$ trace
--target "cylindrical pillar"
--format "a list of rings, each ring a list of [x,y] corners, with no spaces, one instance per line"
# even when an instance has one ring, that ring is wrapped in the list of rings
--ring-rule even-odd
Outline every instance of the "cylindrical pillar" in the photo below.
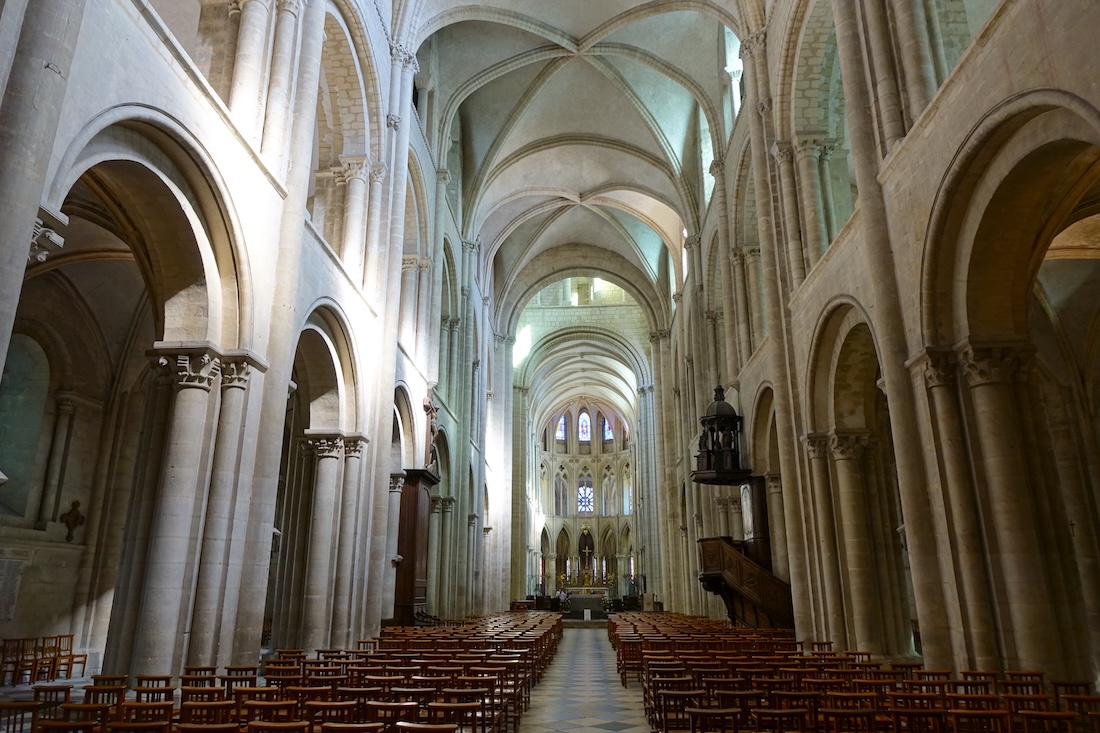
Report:
[[[441,612],[440,594],[441,534],[441,519],[443,500],[440,496],[432,496],[430,502],[427,575],[426,612],[433,616],[439,616]]]
[[[1023,452],[1023,441],[1013,399],[1013,384],[1023,353],[1010,349],[967,346],[959,357],[972,397],[976,436],[980,446],[988,495],[989,525],[986,530],[995,540],[994,556],[998,562],[1006,600],[1002,617],[1004,632],[1014,644],[1014,653],[1010,652],[1005,663],[1016,669],[1043,669],[1059,675],[1061,667],[1055,617],[1051,609],[1043,560],[1045,553],[1039,542],[1035,520],[1036,510],[1029,496],[1032,489]]]
[[[902,113],[893,46],[887,21],[885,4],[878,0],[864,0],[862,4],[865,33],[868,42],[870,57],[867,72],[872,79],[874,100],[877,104],[878,114],[886,149],[881,151],[884,157],[904,137],[906,129]]]
[[[791,281],[791,291],[796,290],[805,279],[806,271],[798,209],[799,205],[796,190],[792,148],[788,142],[776,142],[772,147],[771,153],[777,160],[782,195],[781,204],[784,221],[784,230],[787,240],[785,244]]]
[[[240,580],[227,578],[227,573],[236,506],[238,482],[238,466],[240,457],[247,390],[251,367],[246,359],[225,359],[221,371],[221,400],[209,495],[206,511],[187,658],[189,664],[200,665],[219,664],[221,629],[223,622],[232,623],[235,608],[226,608],[226,589]]]
[[[344,205],[345,207],[341,254],[347,274],[354,283],[361,283],[363,276],[363,264],[366,230],[366,215],[368,184],[368,173],[366,158],[343,157],[341,161],[346,184]]]
[[[922,0],[901,0],[893,4],[897,38],[905,80],[910,116],[914,121],[919,117],[936,92],[936,80],[926,16]]]
[[[791,574],[785,518],[783,490],[783,483],[781,477],[775,474],[770,474],[765,477],[773,567],[773,572],[784,581],[789,582]]]
[[[289,128],[291,96],[294,85],[294,64],[297,39],[297,22],[303,0],[277,0],[277,14],[265,121],[261,151],[279,163],[275,167],[280,167],[286,151],[286,144]]]
[[[881,645],[878,629],[877,616],[878,604],[875,577],[874,548],[871,540],[867,514],[865,493],[860,465],[860,459],[867,439],[863,435],[833,434],[830,444],[836,472],[842,531],[844,539],[844,562],[847,573],[849,593],[852,604],[851,612],[852,632],[849,636],[849,644],[854,643],[858,650],[879,653]]]
[[[0,228],[0,375],[7,355],[30,249],[41,229],[39,209],[66,91],[67,82],[87,0],[36,0],[23,4],[22,26],[0,107],[0,208],[4,213],[4,226]]]
[[[812,269],[820,259],[827,243],[827,238],[819,173],[820,167],[819,160],[821,148],[815,141],[804,141],[797,145],[795,149],[799,179],[802,191],[801,208],[805,225],[803,232],[807,261],[807,270]]]
[[[56,402],[56,412],[45,480],[37,513],[39,525],[43,527],[50,521],[57,521],[59,507],[61,482],[70,444],[72,421],[75,404],[72,396],[58,395]]]
[[[367,440],[359,435],[348,435],[343,442],[343,480],[340,492],[339,529],[336,535],[336,565],[333,580],[333,604],[330,643],[334,648],[350,649],[355,639],[353,635],[352,601],[354,564],[357,535],[357,525],[362,479],[362,454]]]
[[[135,674],[165,675],[177,673],[180,661],[179,652],[183,636],[184,606],[192,600],[184,590],[191,586],[190,569],[197,549],[199,523],[194,520],[205,499],[207,477],[203,459],[205,445],[213,432],[209,423],[211,390],[220,370],[220,361],[214,353],[204,349],[188,352],[164,353],[157,357],[159,367],[171,371],[175,378],[175,398],[164,448],[165,454],[153,515],[142,600],[132,668]]]
[[[440,583],[440,613],[445,618],[453,618],[455,606],[454,601],[454,579],[455,559],[453,549],[453,511],[457,500],[452,495],[441,498],[442,507],[441,524],[442,539],[440,547],[440,560],[441,564]]]
[[[330,633],[332,586],[332,556],[337,496],[340,483],[340,472],[343,455],[343,437],[334,435],[309,436],[308,443],[315,455],[312,510],[302,600],[302,647],[309,652],[330,647]]]
[[[240,0],[239,30],[229,100],[229,108],[245,136],[255,141],[258,136],[262,94],[261,86],[264,74],[267,31],[270,11],[270,0]]]
[[[384,582],[382,592],[382,619],[393,618],[394,612],[397,567],[399,563],[398,552],[400,521],[400,507],[405,477],[404,472],[391,474],[389,482],[388,505],[388,520],[386,526],[386,535],[384,569]]]
[[[386,166],[379,163],[371,166],[369,173],[369,190],[367,214],[366,260],[363,277],[364,290],[368,300],[375,308],[379,305],[381,270],[383,262],[381,248],[381,226],[383,218],[382,203]]]
[[[835,648],[841,650],[849,648],[844,612],[843,593],[840,577],[839,554],[832,492],[830,484],[828,438],[823,435],[809,435],[804,439],[810,463],[811,489],[814,497],[815,523],[818,539],[818,552],[822,575],[822,585],[826,614],[825,623],[829,638],[833,643]]]
[[[971,479],[970,464],[960,406],[957,399],[956,362],[953,354],[930,354],[924,370],[925,382],[932,400],[935,437],[943,463],[943,476],[950,519],[950,551],[962,584],[962,592],[958,594],[964,616],[959,633],[964,634],[968,669],[998,669],[1001,665],[993,619],[993,607],[988,578],[986,549],[980,524],[981,515]]]

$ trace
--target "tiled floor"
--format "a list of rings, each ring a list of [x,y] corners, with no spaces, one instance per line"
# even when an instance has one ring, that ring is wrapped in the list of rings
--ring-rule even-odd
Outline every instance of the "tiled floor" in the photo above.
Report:
[[[629,689],[623,687],[616,669],[616,657],[608,639],[606,628],[566,628],[554,659],[540,683],[532,689],[530,709],[522,716],[519,733],[547,733],[559,731],[574,733],[651,733],[644,714],[641,685],[631,680]]]

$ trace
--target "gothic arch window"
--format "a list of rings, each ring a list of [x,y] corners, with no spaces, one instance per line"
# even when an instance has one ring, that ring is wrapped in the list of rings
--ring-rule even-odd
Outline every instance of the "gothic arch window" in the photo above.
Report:
[[[609,420],[603,418],[602,425],[603,439],[606,443],[614,440],[614,436]]]
[[[623,483],[622,494],[623,504],[622,511],[623,515],[628,515],[632,514],[633,508],[633,500],[631,478],[630,465],[626,464],[623,469],[622,474],[622,485]]]
[[[35,469],[50,385],[50,366],[45,352],[38,342],[26,335],[13,334],[0,385],[0,465],[8,474],[8,481],[0,486],[0,515],[22,517],[27,513],[32,493],[38,490],[39,481],[35,481]]]
[[[591,475],[587,471],[578,479],[577,498],[577,510],[578,514],[593,514],[595,510],[595,498],[592,479]]]
[[[578,421],[578,440],[582,443],[591,443],[591,419],[587,411],[582,411],[579,416]]]
[[[566,419],[564,413],[559,419],[555,433],[555,440],[560,440],[564,441],[566,438]]]
[[[564,466],[560,466],[555,478],[555,494],[554,513],[559,516],[567,514],[567,508],[568,504],[567,497],[567,489],[566,472]]]

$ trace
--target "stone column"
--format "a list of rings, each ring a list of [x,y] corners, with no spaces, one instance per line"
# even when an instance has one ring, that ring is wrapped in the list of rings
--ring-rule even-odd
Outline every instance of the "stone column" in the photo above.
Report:
[[[751,315],[748,288],[745,269],[745,252],[739,249],[729,252],[729,263],[732,274],[732,285],[734,289],[736,300],[737,334],[738,348],[741,364],[747,363],[752,354],[752,339],[750,321]]]
[[[330,631],[333,572],[332,564],[333,536],[336,529],[336,505],[339,485],[341,481],[340,470],[344,455],[343,437],[336,435],[314,435],[307,432],[307,441],[315,456],[312,508],[307,556],[303,588],[302,611],[302,645],[308,652],[330,647]]]
[[[223,622],[232,623],[236,608],[236,594],[226,591],[239,585],[239,577],[229,578],[228,573],[234,525],[240,519],[236,516],[238,487],[238,469],[242,448],[242,429],[245,419],[247,389],[252,369],[250,362],[243,357],[226,357],[221,368],[221,402],[211,475],[210,493],[206,511],[187,658],[190,664],[201,665],[219,664],[221,629]]]
[[[922,113],[936,92],[936,80],[927,20],[922,0],[902,0],[893,4],[895,28],[908,98],[910,116],[915,121]]]
[[[935,436],[942,462],[942,474],[949,516],[948,552],[961,581],[958,596],[964,621],[956,632],[965,636],[963,647],[968,651],[967,666],[973,669],[996,669],[1002,666],[998,650],[985,547],[981,526],[981,514],[971,478],[970,463],[961,410],[957,397],[956,362],[954,354],[932,353],[927,355],[923,375],[932,401]]]
[[[744,263],[747,282],[748,309],[751,317],[752,331],[752,346],[750,350],[750,354],[754,351],[756,346],[762,342],[765,336],[763,313],[760,300],[761,294],[760,272],[761,252],[759,248],[750,248],[744,251]]]
[[[262,93],[262,84],[264,73],[266,44],[271,0],[240,0],[240,13],[239,32],[233,69],[233,76],[229,99],[229,107],[237,123],[246,137],[254,141],[258,138]]]
[[[466,566],[466,600],[465,607],[468,613],[477,610],[477,583],[479,576],[479,570],[477,561],[478,553],[478,542],[477,531],[478,515],[470,512],[467,516],[466,549],[465,549],[467,561]]]
[[[879,625],[877,621],[878,601],[875,580],[874,548],[871,540],[866,507],[866,498],[860,466],[860,460],[866,441],[865,436],[853,434],[833,434],[830,443],[836,472],[842,529],[844,540],[844,563],[847,571],[849,594],[852,605],[851,611],[852,633],[849,638],[849,646],[854,642],[859,651],[880,652]]]
[[[417,308],[416,310],[419,258],[414,255],[406,255],[401,258],[399,335],[401,343],[410,351],[414,348]]]
[[[878,114],[885,142],[884,157],[904,137],[906,129],[902,113],[900,96],[897,84],[897,73],[892,42],[884,3],[877,0],[863,0],[862,5],[862,15],[870,57],[866,70],[873,83],[873,97],[877,104]]]
[[[369,171],[369,190],[367,211],[366,260],[362,282],[369,303],[376,308],[380,305],[379,298],[382,260],[381,243],[381,226],[383,218],[382,203],[386,170],[385,164],[373,164]]]
[[[798,143],[795,149],[800,184],[802,190],[801,209],[805,226],[803,233],[807,259],[807,270],[812,269],[819,260],[828,243],[825,225],[824,208],[819,177],[821,147],[813,140]]]
[[[355,639],[353,635],[352,598],[354,565],[357,535],[357,523],[362,481],[362,454],[367,441],[362,435],[347,435],[343,442],[344,463],[338,522],[339,529],[336,538],[336,564],[333,582],[333,603],[330,644],[337,648],[351,648]]]
[[[416,338],[415,353],[423,368],[428,369],[428,338],[432,330],[429,326],[428,315],[431,304],[433,283],[432,272],[432,260],[427,258],[420,258],[417,264],[417,308],[414,332]]]
[[[345,269],[350,279],[357,284],[362,282],[365,239],[367,184],[368,172],[366,159],[361,157],[341,157],[341,163],[345,182],[344,215],[341,253]]]
[[[384,584],[382,591],[382,619],[393,618],[395,598],[396,572],[397,566],[402,561],[398,553],[398,546],[400,523],[400,506],[405,476],[404,472],[391,474],[389,484],[388,505],[388,520],[386,525],[385,566]]]
[[[0,107],[0,208],[4,213],[4,225],[0,230],[0,375],[6,360],[30,248],[42,231],[40,208],[50,155],[53,149],[73,57],[87,0],[37,0],[23,4],[22,26]],[[59,223],[65,223],[64,217],[58,216]]]
[[[1021,430],[1014,404],[1012,383],[1025,356],[1020,350],[1002,347],[988,348],[967,345],[959,357],[973,403],[975,428],[984,470],[989,515],[986,532],[994,541],[993,559],[998,562],[1007,603],[1002,606],[1002,631],[1014,644],[1005,661],[1011,668],[1049,670],[1054,674],[1060,669],[1056,622],[1050,605],[1043,561],[1045,553],[1039,542],[1035,506],[1028,493],[1032,490],[1024,457]]]
[[[204,348],[187,351],[164,351],[155,357],[160,368],[171,372],[176,379],[174,402],[164,446],[165,455],[153,514],[144,585],[132,669],[135,674],[174,674],[178,672],[180,646],[182,642],[185,604],[191,600],[187,591],[191,584],[190,571],[197,548],[199,522],[195,519],[205,499],[207,478],[204,458],[208,441],[212,439],[210,392],[222,366],[216,354]]]
[[[822,210],[826,235],[825,241],[826,247],[836,238],[841,224],[837,219],[832,187],[831,158],[832,154],[837,148],[836,140],[827,140],[822,142],[819,154],[819,169],[818,173],[822,198]]]
[[[718,536],[732,536],[730,531],[729,514],[730,501],[729,497],[720,496],[715,497],[713,501],[717,510],[717,532]]]
[[[285,155],[290,121],[291,98],[294,85],[294,72],[295,48],[297,41],[297,22],[302,6],[302,0],[277,0],[277,14],[263,138],[260,151],[276,162],[274,167],[279,168]]]
[[[454,572],[453,523],[453,510],[457,500],[451,496],[441,498],[442,510],[441,522],[442,538],[440,550],[440,559],[442,570],[440,574],[440,613],[445,618],[454,618]]]
[[[426,322],[432,326],[440,322],[442,305],[442,282],[445,270],[444,235],[444,224],[448,210],[447,195],[447,187],[451,180],[450,171],[444,168],[436,169],[436,191],[434,229],[432,245],[432,280],[430,306]],[[426,366],[429,382],[441,384],[444,378],[441,374],[442,362],[447,352],[443,345],[431,337],[432,328],[425,328],[426,358]]]
[[[44,530],[48,522],[57,521],[59,508],[61,483],[68,456],[75,403],[71,395],[59,393],[56,400],[56,412],[45,480],[37,513],[38,521],[36,526]],[[28,512],[32,517],[35,512]]]
[[[441,518],[443,499],[438,496],[432,496],[430,500],[427,575],[426,613],[433,616],[439,616],[441,605],[440,601],[441,525]]]
[[[743,360],[739,357],[737,333],[735,329],[739,316],[736,299],[737,288],[733,279],[733,272],[725,256],[732,255],[729,219],[729,203],[722,160],[717,157],[710,165],[709,171],[715,181],[714,198],[719,202],[718,249],[717,261],[725,282],[722,288],[722,308],[723,316],[722,327],[725,365],[718,365],[718,379],[724,379],[728,383],[735,379],[739,373]]]
[[[796,189],[793,161],[793,152],[788,142],[776,142],[770,151],[777,161],[782,195],[781,204],[784,221],[784,231],[787,237],[786,250],[791,281],[791,291],[796,290],[805,279],[806,271],[798,209],[799,205]]]
[[[769,519],[773,565],[773,572],[786,582],[790,582],[791,573],[788,547],[783,494],[783,483],[780,476],[775,474],[768,474],[766,478],[767,504]]]
[[[813,495],[816,515],[814,525],[817,531],[819,556],[822,575],[822,585],[826,616],[825,621],[828,637],[834,644],[834,649],[849,649],[844,611],[843,589],[841,583],[836,525],[828,463],[829,451],[827,435],[811,434],[804,438],[810,465],[811,490]]]

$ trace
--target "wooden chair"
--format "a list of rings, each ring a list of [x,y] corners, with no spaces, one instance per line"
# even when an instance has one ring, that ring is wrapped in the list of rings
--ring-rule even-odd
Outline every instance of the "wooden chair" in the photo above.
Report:
[[[0,733],[35,733],[39,723],[39,711],[40,703],[33,701],[0,701]]]
[[[310,700],[303,703],[300,714],[309,723],[311,731],[319,732],[325,723],[342,723],[349,724],[353,723],[357,705],[355,700],[338,701],[330,700]]]
[[[365,704],[368,716],[368,722],[382,723],[386,732],[394,731],[397,722],[417,722],[419,714],[419,705],[415,702],[396,702],[389,700],[368,700]]]
[[[254,720],[249,722],[246,729],[248,733],[308,733],[309,724],[305,721],[270,721]]]
[[[62,717],[61,705],[71,702],[72,684],[39,684],[33,686],[34,700],[39,706],[38,719],[57,719]]]
[[[428,702],[428,722],[432,724],[452,724],[457,726],[457,730],[466,733],[486,733],[486,721],[481,717],[482,708],[481,703],[476,701],[466,702],[437,702]]]
[[[949,710],[949,717],[951,721],[951,727],[954,733],[1008,733],[1008,711],[1001,709],[956,709]]]
[[[1079,721],[1079,714],[1069,711],[1047,710],[1022,710],[1019,715],[1022,720],[1022,729],[1024,733],[1073,733]]]
[[[382,733],[384,726],[380,723],[345,723],[327,722],[321,724],[320,733]]]
[[[397,721],[394,726],[395,733],[457,733],[459,727],[454,724],[439,724],[419,723],[407,721]]]
[[[703,706],[706,699],[706,691],[700,688],[694,689],[663,689],[656,692],[657,726],[664,733],[676,730],[690,730],[690,718],[687,712],[688,708]]]
[[[188,700],[181,703],[179,718],[180,723],[195,724],[225,724],[234,723],[236,710],[236,701],[222,699],[220,700]]]

